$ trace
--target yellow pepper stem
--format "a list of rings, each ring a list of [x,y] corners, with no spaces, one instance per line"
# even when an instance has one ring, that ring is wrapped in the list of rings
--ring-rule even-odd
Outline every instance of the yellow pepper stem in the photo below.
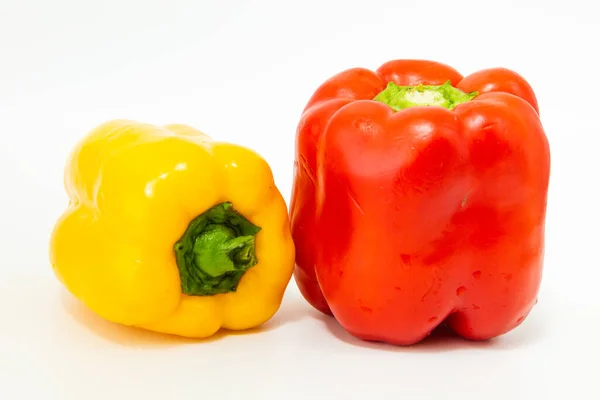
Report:
[[[182,292],[187,295],[204,296],[235,291],[244,273],[258,263],[255,251],[255,237],[262,228],[253,224],[234,209],[231,203],[225,202],[211,208],[193,220],[180,240],[175,244],[174,249],[181,279]]]

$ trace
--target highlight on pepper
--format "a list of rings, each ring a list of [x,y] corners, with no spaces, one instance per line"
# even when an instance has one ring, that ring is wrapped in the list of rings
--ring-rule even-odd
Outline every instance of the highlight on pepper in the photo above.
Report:
[[[258,153],[238,145],[215,141],[200,131],[185,125],[156,126],[129,120],[115,120],[100,125],[83,138],[71,152],[65,171],[65,187],[70,200],[67,208],[54,227],[50,242],[50,260],[56,276],[69,291],[95,313],[112,322],[159,332],[194,338],[209,337],[221,329],[242,330],[256,327],[268,321],[278,310],[293,271],[295,250],[290,230],[286,204],[274,181],[270,166]]]
[[[308,101],[298,125],[294,183],[289,213],[296,247],[295,280],[304,298],[315,308],[335,318],[345,330],[359,339],[407,346],[421,341],[438,327],[444,324],[461,336],[473,340],[485,340],[505,334],[523,323],[536,303],[542,276],[546,206],[550,173],[550,148],[540,119],[536,95],[527,81],[513,70],[493,67],[464,76],[449,65],[427,60],[391,60],[374,71],[356,67],[338,73],[321,84]]]

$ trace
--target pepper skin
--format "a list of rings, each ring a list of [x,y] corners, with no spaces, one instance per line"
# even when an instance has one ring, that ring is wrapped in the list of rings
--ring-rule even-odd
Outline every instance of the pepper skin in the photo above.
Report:
[[[193,338],[205,338],[221,329],[244,330],[263,324],[277,312],[287,285],[292,277],[295,251],[290,232],[286,204],[275,184],[269,165],[255,152],[237,145],[217,142],[202,133],[184,125],[157,126],[124,120],[116,120],[101,125],[87,135],[71,153],[65,172],[65,186],[70,199],[68,208],[55,225],[50,242],[50,260],[56,276],[72,294],[98,315],[113,322],[159,332]]]
[[[321,312],[334,316],[343,328],[359,339],[402,345],[416,344],[442,323],[466,339],[485,340],[505,334],[522,323],[536,302],[542,276],[546,206],[550,172],[550,148],[540,120],[535,94],[525,79],[513,71],[499,68],[483,70],[465,77],[448,65],[422,60],[393,60],[373,71],[362,68],[347,69],[324,82],[309,100],[297,128],[295,175],[290,212],[292,235],[296,244],[295,279],[305,299]]]

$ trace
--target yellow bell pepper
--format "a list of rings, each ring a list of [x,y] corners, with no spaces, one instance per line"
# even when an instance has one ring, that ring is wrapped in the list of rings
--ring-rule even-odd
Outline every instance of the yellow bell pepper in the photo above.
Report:
[[[290,231],[286,204],[274,182],[272,172],[266,161],[253,151],[237,145],[214,141],[206,135],[186,125],[157,126],[125,120],[116,120],[101,125],[89,133],[72,151],[65,170],[65,187],[70,199],[69,206],[54,227],[50,242],[50,260],[56,276],[69,291],[95,313],[109,321],[159,332],[195,338],[209,337],[222,328],[233,330],[249,329],[265,323],[277,312],[293,271],[295,250]]]

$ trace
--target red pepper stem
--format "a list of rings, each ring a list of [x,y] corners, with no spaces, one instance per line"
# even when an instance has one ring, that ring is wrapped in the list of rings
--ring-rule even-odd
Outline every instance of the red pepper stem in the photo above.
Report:
[[[378,94],[373,100],[387,104],[396,111],[411,107],[420,106],[440,106],[452,110],[458,105],[469,101],[477,96],[479,92],[466,93],[459,89],[452,86],[449,80],[444,85],[427,85],[401,86],[397,85],[393,82],[389,82],[385,89]]]

